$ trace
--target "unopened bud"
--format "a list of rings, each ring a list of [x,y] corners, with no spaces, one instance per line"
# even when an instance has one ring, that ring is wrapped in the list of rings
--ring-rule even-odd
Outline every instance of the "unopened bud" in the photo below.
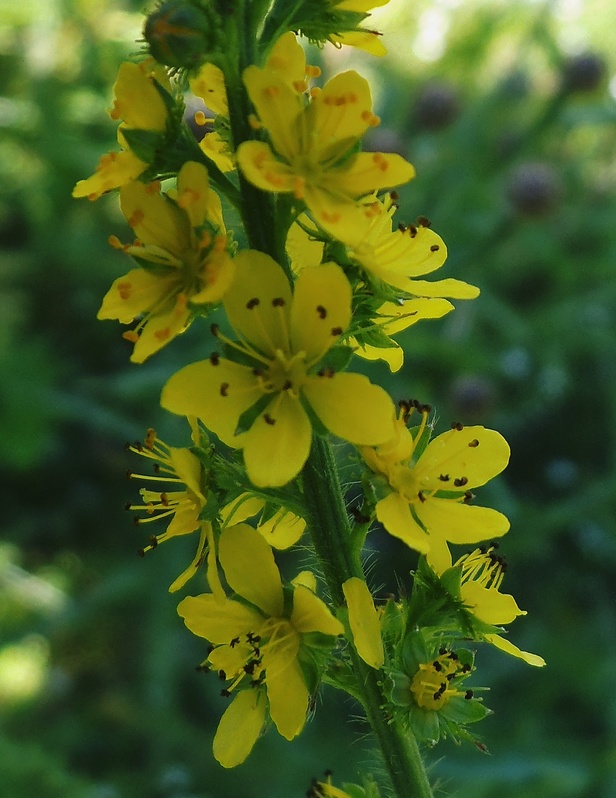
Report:
[[[220,29],[220,20],[214,7],[208,3],[194,5],[187,0],[164,0],[154,12],[147,17],[144,29],[144,37],[148,44],[151,54],[159,63],[176,68],[194,68],[207,60],[209,54],[219,49]]]

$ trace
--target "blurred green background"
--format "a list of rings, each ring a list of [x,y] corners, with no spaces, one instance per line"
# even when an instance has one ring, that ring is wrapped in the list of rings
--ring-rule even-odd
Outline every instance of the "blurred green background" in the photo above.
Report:
[[[375,82],[376,110],[384,120],[365,147],[401,152],[416,165],[418,178],[401,192],[402,222],[426,214],[451,253],[442,274],[480,285],[483,295],[439,322],[426,322],[405,334],[406,364],[395,378],[379,365],[370,372],[397,397],[411,396],[435,405],[444,430],[452,419],[498,428],[510,441],[514,455],[505,476],[482,491],[482,499],[509,514],[514,529],[501,546],[510,563],[506,586],[529,613],[511,628],[514,642],[545,657],[549,666],[539,672],[494,651],[479,651],[477,682],[491,687],[487,702],[496,712],[480,729],[492,755],[445,743],[428,756],[446,792],[464,798],[608,798],[616,797],[616,527],[616,194],[616,11],[610,0],[539,2],[393,2],[375,17],[392,54],[384,61],[333,49],[321,55],[326,69],[356,67]],[[157,403],[161,383],[179,366],[204,355],[204,326],[197,325],[143,367],[131,366],[118,324],[94,319],[103,294],[128,263],[105,243],[109,234],[128,235],[114,195],[93,204],[70,199],[73,183],[91,173],[101,153],[114,147],[115,126],[106,116],[118,64],[139,48],[142,3],[116,0],[0,0],[0,463],[3,501],[0,552],[0,797],[5,798],[281,798],[304,795],[312,777],[332,767],[338,783],[371,766],[369,739],[352,703],[326,689],[318,699],[316,717],[293,745],[268,733],[245,765],[227,773],[211,757],[211,737],[225,704],[216,681],[195,672],[205,647],[183,629],[166,588],[192,556],[194,541],[175,541],[142,561],[134,553],[146,542],[121,509],[137,488],[122,478],[132,463],[123,442],[140,438],[149,424],[175,446],[189,443],[184,426],[162,415]],[[386,592],[407,579],[415,557],[390,537],[373,534],[373,581]]]

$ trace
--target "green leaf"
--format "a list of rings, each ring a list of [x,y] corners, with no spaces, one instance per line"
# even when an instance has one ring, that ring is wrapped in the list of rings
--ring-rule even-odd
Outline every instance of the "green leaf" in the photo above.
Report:
[[[149,164],[155,160],[158,154],[158,150],[164,145],[164,135],[156,131],[126,128],[122,128],[122,133],[130,148],[139,159]]]

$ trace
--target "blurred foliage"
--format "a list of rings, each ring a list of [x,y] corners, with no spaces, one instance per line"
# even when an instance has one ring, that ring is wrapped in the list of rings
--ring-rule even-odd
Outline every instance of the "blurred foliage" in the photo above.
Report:
[[[545,656],[549,666],[539,673],[492,651],[479,651],[478,662],[495,713],[481,729],[493,757],[445,744],[434,753],[434,775],[458,798],[612,798],[616,793],[616,700],[609,686],[616,675],[615,601],[616,515],[616,278],[616,104],[614,100],[614,19],[610,4],[471,2],[393,4],[381,27],[402,45],[387,60],[369,61],[347,51],[322,53],[324,66],[356,65],[377,80],[377,110],[384,119],[366,148],[398,150],[415,164],[419,177],[401,192],[402,221],[426,214],[449,246],[447,273],[480,285],[482,296],[441,321],[421,324],[406,334],[407,361],[398,376],[376,366],[373,373],[394,394],[433,403],[444,425],[451,419],[497,427],[511,442],[513,457],[505,477],[482,492],[486,501],[508,513],[514,529],[502,545],[512,565],[505,584],[530,615],[512,627],[515,643]],[[221,771],[210,755],[211,738],[223,705],[215,682],[194,671],[204,652],[178,621],[167,586],[192,556],[192,541],[169,546],[142,562],[133,555],[144,542],[120,510],[132,487],[119,477],[132,464],[121,446],[152,424],[174,445],[188,442],[185,429],[156,406],[165,376],[205,353],[199,324],[143,367],[131,366],[117,325],[94,320],[102,295],[125,266],[122,254],[107,248],[106,237],[125,229],[113,195],[94,204],[70,199],[72,184],[91,173],[101,153],[113,147],[115,128],[105,115],[119,62],[139,49],[142,3],[117,0],[4,0],[0,12],[0,440],[5,539],[0,555],[0,793],[15,798],[193,798],[303,795],[312,777],[330,766],[340,779],[355,779],[357,767],[371,764],[365,726],[346,721],[356,708],[325,689],[307,732],[291,746],[273,734],[264,738],[247,764],[233,772]],[[372,582],[390,591],[407,578],[415,557],[388,537],[373,533]]]

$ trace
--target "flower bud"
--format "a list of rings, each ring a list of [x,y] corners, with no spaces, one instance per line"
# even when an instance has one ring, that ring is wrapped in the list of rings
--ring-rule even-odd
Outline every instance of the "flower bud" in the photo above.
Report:
[[[431,82],[424,86],[417,98],[414,111],[414,117],[421,128],[429,130],[437,130],[447,127],[457,118],[460,108],[458,93],[454,87],[444,82]]]
[[[545,216],[553,210],[561,192],[561,185],[557,174],[552,167],[544,163],[523,163],[516,168],[510,176],[507,188],[508,197],[517,212],[526,217],[538,217]]]
[[[220,30],[220,22],[216,10],[210,5],[205,3],[201,6],[195,6],[185,0],[166,0],[145,20],[144,37],[148,44],[151,55],[160,63],[175,68],[194,68],[207,60],[209,54],[217,50]]]
[[[570,92],[591,92],[598,88],[601,84],[606,74],[606,64],[604,59],[598,54],[591,52],[586,52],[570,57],[565,64],[563,78],[564,87]]]

